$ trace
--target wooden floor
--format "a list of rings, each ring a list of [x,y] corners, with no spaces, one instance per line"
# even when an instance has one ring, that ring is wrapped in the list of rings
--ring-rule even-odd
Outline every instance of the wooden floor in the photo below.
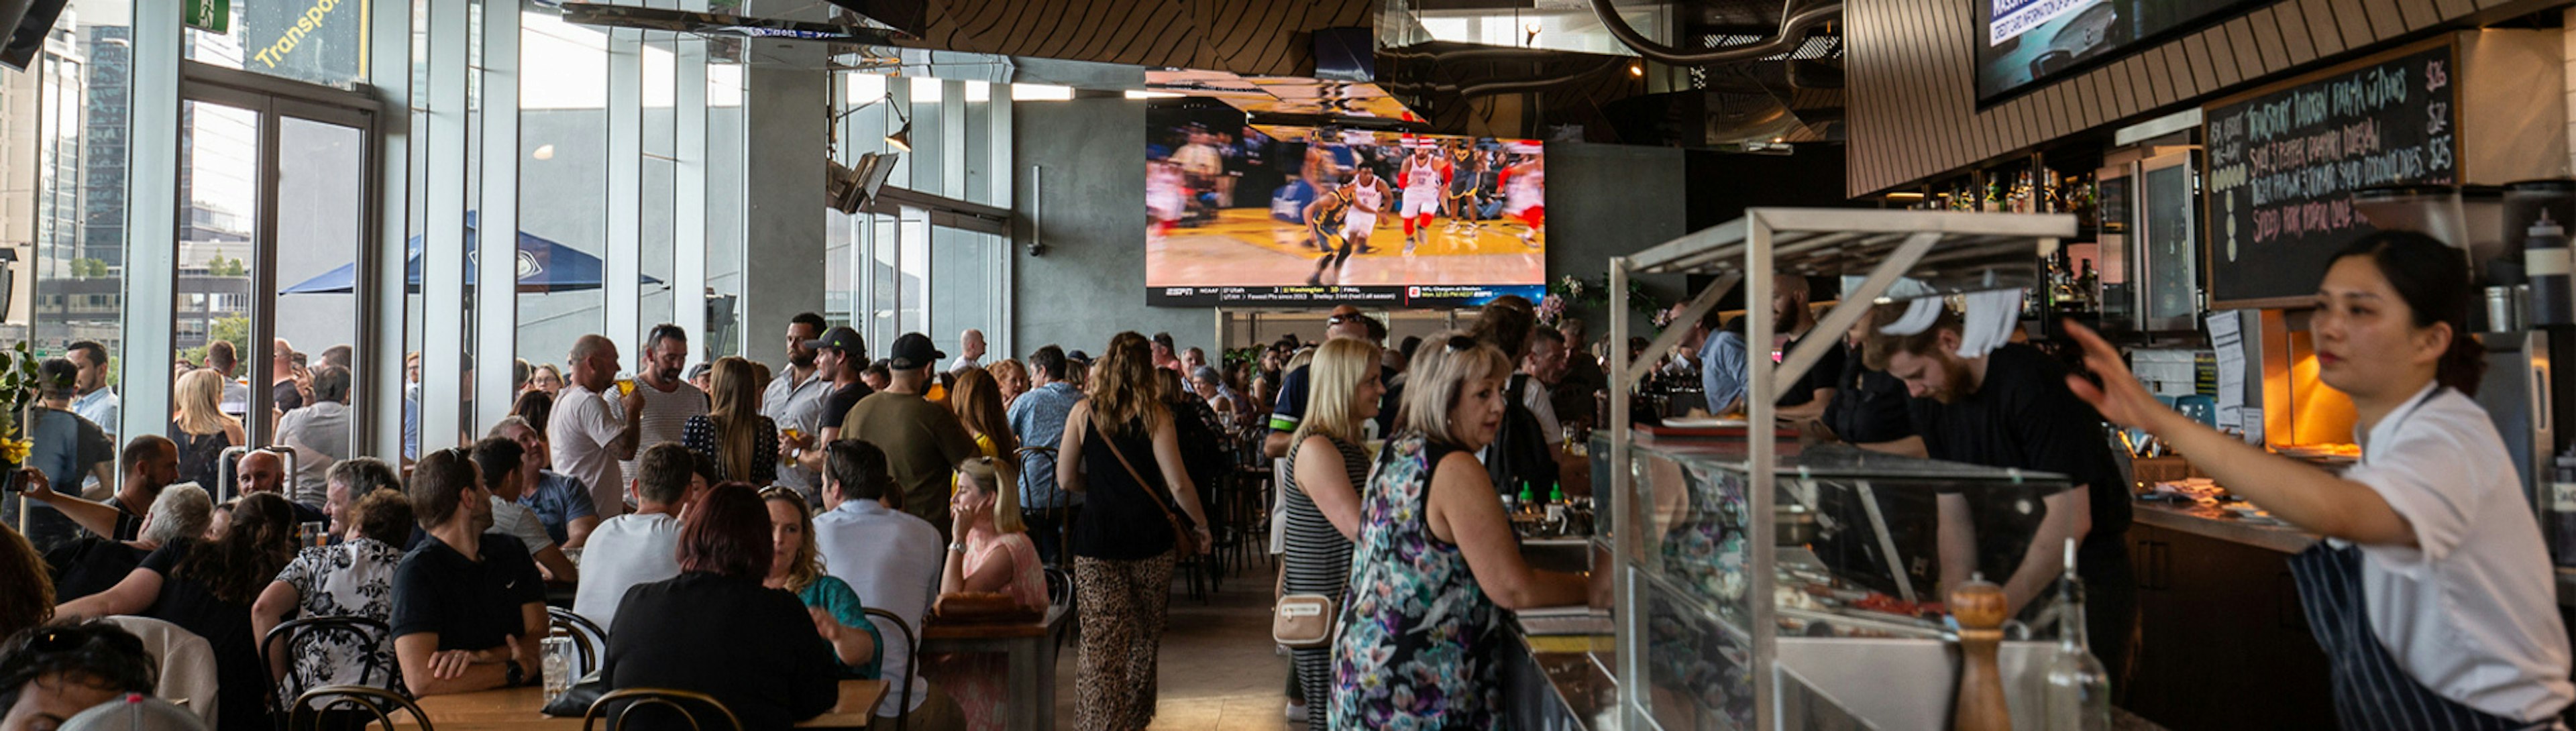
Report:
[[[1175,577],[1169,629],[1162,644],[1158,712],[1151,731],[1258,731],[1302,729],[1304,725],[1287,723],[1283,714],[1289,659],[1276,653],[1268,635],[1273,582],[1271,565],[1264,564],[1228,577],[1206,605],[1189,598],[1181,575]],[[1058,662],[1056,729],[1073,731],[1077,657],[1076,640],[1069,637]]]

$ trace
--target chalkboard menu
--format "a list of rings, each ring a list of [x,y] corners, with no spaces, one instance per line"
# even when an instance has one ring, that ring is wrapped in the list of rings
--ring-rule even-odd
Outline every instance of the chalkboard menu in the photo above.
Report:
[[[2208,170],[2206,181],[2210,301],[2220,307],[2311,295],[2335,250],[2375,230],[2351,206],[2356,189],[2384,185],[2453,183],[2458,179],[2453,48],[2446,40],[2334,68],[2208,106],[2203,113]]]

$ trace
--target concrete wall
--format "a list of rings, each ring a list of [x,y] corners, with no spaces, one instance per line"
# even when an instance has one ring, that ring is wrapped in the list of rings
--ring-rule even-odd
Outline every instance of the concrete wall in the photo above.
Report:
[[[1019,103],[1014,128],[1020,188],[1013,205],[1019,221],[1014,237],[1015,343],[1023,354],[1046,344],[1098,353],[1111,335],[1127,329],[1147,334],[1168,330],[1186,344],[1206,345],[1215,335],[1212,309],[1148,307],[1142,262],[1146,221],[1144,199],[1145,102],[1125,99],[1086,98],[1057,102]],[[1031,223],[1036,223],[1047,251],[1041,256],[1028,255]],[[1043,168],[1042,190],[1033,191],[1028,181],[1030,165]]]
[[[1684,151],[1672,148],[1550,142],[1546,147],[1548,180],[1547,260],[1550,283],[1569,275],[1591,282],[1605,275],[1609,258],[1651,247],[1686,234],[1689,200]],[[1575,305],[1569,309],[1588,323],[1588,338],[1597,341],[1607,336],[1611,328],[1602,305]],[[1683,295],[1683,282],[1679,276],[1653,276],[1640,279],[1657,300],[1668,303]],[[1647,315],[1631,312],[1633,333],[1649,335],[1654,333]]]

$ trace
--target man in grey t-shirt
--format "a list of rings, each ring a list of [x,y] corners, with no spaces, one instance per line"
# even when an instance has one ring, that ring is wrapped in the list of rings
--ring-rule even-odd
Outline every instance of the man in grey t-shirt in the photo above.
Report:
[[[681,442],[685,425],[690,417],[706,414],[710,405],[704,392],[686,382],[682,376],[688,355],[688,336],[682,328],[667,323],[654,326],[646,337],[642,361],[635,382],[634,393],[641,396],[642,412],[635,420],[638,430],[637,450],[642,450],[659,444]],[[630,459],[621,462],[621,472],[630,475],[637,473],[637,461]]]

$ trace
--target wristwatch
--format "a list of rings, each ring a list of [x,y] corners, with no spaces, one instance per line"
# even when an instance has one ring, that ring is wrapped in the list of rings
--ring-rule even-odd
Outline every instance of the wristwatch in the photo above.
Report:
[[[510,687],[516,687],[524,684],[527,680],[523,666],[514,659],[505,660],[506,675],[505,686]]]
[[[948,547],[949,552],[962,553],[968,549],[965,543],[959,542],[952,542]]]

